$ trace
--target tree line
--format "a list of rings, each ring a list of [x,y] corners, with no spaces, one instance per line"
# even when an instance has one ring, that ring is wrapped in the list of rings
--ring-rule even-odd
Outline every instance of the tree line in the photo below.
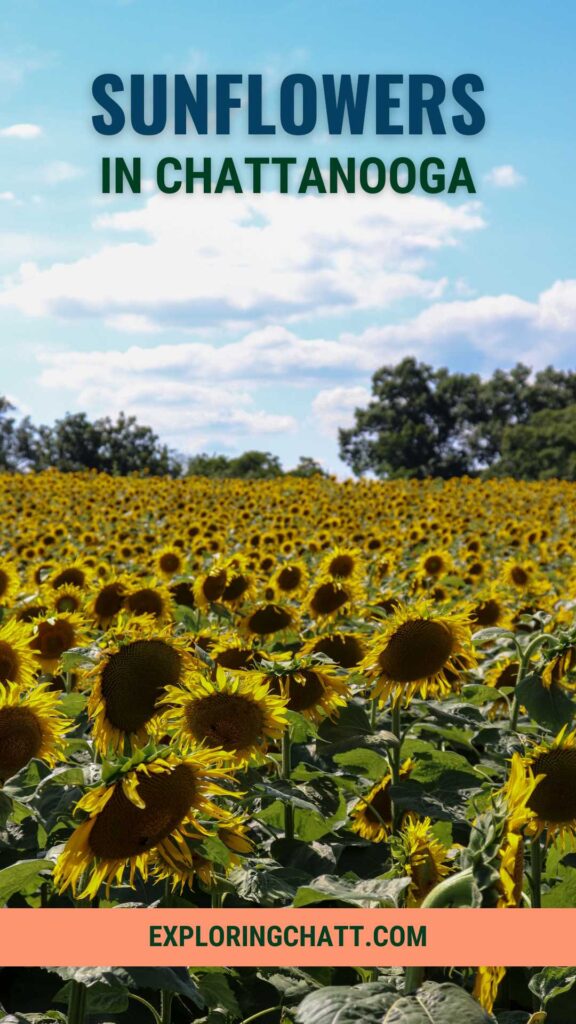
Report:
[[[386,479],[464,476],[505,476],[533,480],[555,477],[576,481],[576,372],[547,368],[533,375],[530,368],[520,363],[508,371],[497,370],[489,377],[437,369],[408,356],[395,366],[383,366],[372,377],[372,397],[365,407],[355,409],[353,427],[339,430],[340,459],[358,476],[368,473]],[[215,478],[272,479],[286,474],[277,456],[254,449],[233,457],[205,452],[187,458],[171,450],[150,428],[121,413],[114,421],[107,416],[92,421],[83,413],[69,413],[50,426],[33,424],[29,416],[17,421],[10,403],[0,396],[0,469],[11,471],[40,471],[53,466],[61,471],[96,470],[111,474],[194,475]],[[304,456],[288,474],[300,477],[325,475],[318,461]]]

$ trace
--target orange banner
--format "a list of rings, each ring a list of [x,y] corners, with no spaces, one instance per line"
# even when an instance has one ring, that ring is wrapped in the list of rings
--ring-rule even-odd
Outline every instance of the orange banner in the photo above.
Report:
[[[547,966],[576,966],[576,946],[565,938],[576,933],[576,910],[557,909],[481,910],[474,909],[392,910],[328,909],[243,910],[79,909],[0,909],[0,966],[220,966],[314,966],[453,965],[528,966],[545,959]]]

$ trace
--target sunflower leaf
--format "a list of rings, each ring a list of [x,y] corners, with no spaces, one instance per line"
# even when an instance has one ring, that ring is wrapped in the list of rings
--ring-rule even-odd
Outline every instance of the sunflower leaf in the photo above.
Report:
[[[541,1007],[545,1007],[553,999],[571,990],[576,983],[576,967],[549,967],[532,976],[529,982],[529,988],[540,1001]]]
[[[518,699],[533,720],[554,732],[571,722],[576,712],[576,704],[568,696],[565,690],[558,686],[545,687],[539,673],[533,672],[526,675],[516,689]]]
[[[410,878],[388,879],[353,880],[332,875],[323,875],[311,881],[308,885],[299,888],[294,899],[294,907],[301,907],[328,901],[336,901],[358,907],[395,907],[399,905],[399,898],[410,883]]]
[[[24,895],[34,892],[42,882],[44,873],[52,871],[54,866],[52,861],[44,859],[42,860],[26,860],[18,861],[10,866],[0,870],[0,906],[5,906],[7,902],[14,894],[19,893]]]

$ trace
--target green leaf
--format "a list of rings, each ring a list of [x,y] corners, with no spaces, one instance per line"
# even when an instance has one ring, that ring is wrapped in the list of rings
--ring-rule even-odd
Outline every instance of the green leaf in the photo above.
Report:
[[[413,996],[399,996],[390,990],[390,982],[378,982],[350,987],[327,987],[309,994],[300,1005],[296,1013],[296,1024],[456,1024],[495,1024],[495,1018],[485,1012],[473,998],[463,989],[448,983],[439,984],[428,982]]]
[[[310,884],[299,888],[294,899],[294,907],[302,907],[312,904],[330,901],[336,901],[359,907],[397,907],[402,893],[410,883],[410,878],[393,879],[350,880],[331,875],[322,875],[310,882]]]
[[[336,763],[345,767],[351,767],[359,770],[364,777],[371,779],[375,781],[380,779],[389,772],[389,765],[386,757],[368,748],[355,748],[352,750],[336,754],[333,759]]]
[[[41,883],[45,872],[52,872],[54,865],[53,861],[44,859],[45,860],[27,860],[19,861],[4,869],[0,870],[0,906],[4,906],[15,893],[26,895],[35,891]]]
[[[541,1007],[545,1007],[553,999],[571,990],[576,982],[576,967],[549,967],[536,974],[530,979],[529,988],[539,998]]]
[[[549,891],[544,893],[542,897],[542,906],[546,908],[574,908],[576,905],[576,868],[570,868],[559,867],[558,871],[561,879],[559,883],[551,887]]]
[[[207,1007],[212,1010],[219,1010],[234,1015],[239,1018],[243,1015],[227,976],[222,970],[205,973],[199,980],[199,991]]]
[[[64,715],[69,718],[75,719],[81,714],[85,707],[87,702],[86,696],[80,693],[72,692],[63,694],[60,699],[60,707]]]
[[[518,699],[533,720],[554,732],[558,732],[563,726],[571,722],[576,711],[576,705],[562,688],[554,685],[548,688],[543,685],[540,675],[535,672],[527,674],[516,689]]]

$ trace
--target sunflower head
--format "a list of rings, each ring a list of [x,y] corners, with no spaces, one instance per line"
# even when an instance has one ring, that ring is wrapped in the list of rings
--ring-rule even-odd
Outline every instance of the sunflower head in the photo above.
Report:
[[[30,626],[13,619],[0,627],[0,689],[10,683],[16,683],[22,688],[30,686],[33,682],[36,665],[30,646],[32,635],[32,630]]]
[[[526,804],[534,817],[529,826],[529,832],[537,835],[546,830],[549,841],[558,835],[562,842],[573,843],[576,836],[576,732],[567,733],[566,726],[551,743],[540,744],[522,758],[515,754],[519,761],[518,770],[522,785],[527,780],[536,780]],[[524,773],[520,773],[520,763],[523,767]]]
[[[324,664],[315,663],[313,656],[291,659],[283,654],[268,663],[266,680],[273,692],[281,696],[289,710],[300,714],[312,721],[319,721],[325,716],[334,717],[345,704],[348,691],[347,684]]]
[[[303,649],[303,653],[312,655],[321,654],[331,659],[334,663],[342,668],[349,669],[357,667],[366,655],[366,643],[361,634],[354,632],[334,632],[320,635],[307,642]]]
[[[384,700],[390,699],[395,706],[401,699],[407,705],[416,694],[423,698],[443,696],[452,690],[464,663],[468,669],[476,663],[471,643],[470,619],[466,613],[440,613],[435,606],[418,600],[413,606],[400,608],[386,623],[386,628],[376,636],[363,663],[363,670],[375,683],[374,695]]]
[[[306,601],[306,609],[312,618],[326,621],[349,612],[354,605],[360,600],[361,591],[355,579],[333,578],[329,576],[322,576],[316,580],[308,595]]]
[[[10,683],[0,689],[0,783],[14,775],[35,758],[43,761],[51,767],[64,758],[64,739],[70,725],[59,710],[59,695],[49,691],[47,684],[37,686],[31,693],[23,692],[19,686]]]
[[[89,791],[78,803],[75,811],[85,818],[71,836],[57,862],[54,874],[56,888],[61,892],[69,887],[81,898],[96,896],[101,885],[121,884],[127,869],[131,886],[137,872],[146,880],[150,870],[157,868],[159,857],[165,867],[173,867],[175,877],[179,879],[183,864],[189,863],[188,840],[216,833],[219,823],[230,821],[230,812],[220,809],[213,797],[233,795],[221,783],[233,779],[229,768],[223,767],[221,760],[209,751],[197,750],[184,758],[171,752],[153,753],[136,763],[132,761],[119,766],[104,784]]]
[[[34,620],[33,625],[33,634],[30,646],[33,653],[42,670],[49,673],[56,671],[62,656],[65,652],[75,647],[82,646],[85,639],[85,633],[83,620],[77,613],[69,612],[64,612],[56,615]]]
[[[241,624],[241,629],[250,635],[262,637],[287,629],[293,625],[294,616],[290,609],[280,604],[269,602],[257,605],[246,615]]]
[[[175,738],[185,751],[197,743],[224,752],[234,763],[242,765],[265,751],[270,741],[280,738],[286,726],[285,701],[272,692],[262,676],[255,673],[244,673],[233,676],[219,667],[211,677],[199,672],[191,672],[184,678],[180,687],[169,687],[163,702],[169,706],[162,724],[169,731],[173,731]]]
[[[93,673],[96,677],[88,705],[88,713],[93,722],[94,741],[97,749],[105,754],[109,749],[118,750],[126,739],[140,746],[146,742],[155,723],[160,702],[169,687],[179,683],[187,658],[186,651],[182,643],[161,633],[156,636],[139,637],[135,634],[125,642],[107,649]]]
[[[451,872],[447,857],[449,851],[434,835],[430,818],[419,819],[416,815],[408,814],[396,843],[398,859],[411,879],[407,894],[407,906],[411,908],[418,907],[437,884]]]
[[[392,785],[392,774],[388,773],[364,796],[355,804],[350,815],[350,828],[364,839],[374,842],[382,842],[387,840],[393,828],[393,807],[390,792]],[[400,779],[408,778],[414,767],[414,763],[408,758],[403,764],[400,771]]]

